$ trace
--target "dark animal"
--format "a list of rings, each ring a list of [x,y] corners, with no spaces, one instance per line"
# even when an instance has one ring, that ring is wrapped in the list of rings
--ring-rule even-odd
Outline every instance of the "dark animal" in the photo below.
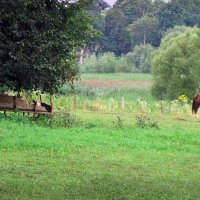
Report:
[[[52,106],[49,105],[40,101],[34,100],[33,99],[33,103],[36,104],[37,104],[37,106],[43,107],[47,110],[45,111],[52,112]]]
[[[52,112],[52,106],[49,105],[45,103],[41,103],[41,106],[45,107],[48,112]]]
[[[200,106],[200,93],[196,94],[193,98],[192,109],[192,114],[196,117],[198,117],[197,113]]]

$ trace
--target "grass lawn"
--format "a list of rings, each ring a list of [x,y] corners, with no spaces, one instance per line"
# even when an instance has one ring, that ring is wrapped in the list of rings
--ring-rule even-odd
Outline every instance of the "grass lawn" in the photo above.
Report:
[[[118,129],[107,126],[108,120],[112,121],[116,115],[107,116],[107,118],[97,113],[93,115],[89,113],[84,116],[86,121],[91,120],[95,118],[103,124],[95,127],[81,127],[52,129],[36,125],[29,125],[28,121],[7,119],[0,118],[0,199],[4,200],[51,199],[84,199],[149,199],[199,199],[200,193],[200,142],[199,121],[195,120],[188,122],[184,121],[187,117],[182,121],[176,123],[174,119],[166,116],[159,117],[161,125],[159,130],[148,128],[138,128],[134,124],[130,125],[131,117],[123,115],[123,118],[129,120],[124,128]]]

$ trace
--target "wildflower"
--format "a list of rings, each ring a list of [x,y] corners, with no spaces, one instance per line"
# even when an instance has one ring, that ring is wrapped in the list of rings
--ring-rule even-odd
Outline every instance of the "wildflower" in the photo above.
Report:
[[[188,97],[186,95],[182,95],[178,97],[179,101],[184,102],[184,103],[188,102]]]

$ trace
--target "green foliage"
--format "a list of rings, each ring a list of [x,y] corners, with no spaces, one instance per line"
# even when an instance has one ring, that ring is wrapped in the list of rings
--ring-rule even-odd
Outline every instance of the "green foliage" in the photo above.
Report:
[[[51,127],[52,128],[56,128],[60,127],[61,129],[61,127],[66,128],[74,127],[75,126],[80,125],[80,119],[75,115],[70,113],[70,112],[62,110],[62,111],[57,112],[45,119],[45,123],[44,121],[45,126]]]
[[[90,20],[85,13],[84,8],[88,0],[84,0],[80,2],[72,3],[69,1],[61,1],[57,0],[53,1],[48,0],[44,1],[26,1],[22,0],[16,1],[7,0],[9,1],[2,0],[0,3],[0,28],[1,26],[0,35],[0,72],[0,87],[7,86],[15,90],[26,89],[26,90],[39,89],[45,91],[53,92],[67,80],[65,79],[71,80],[76,76],[77,72],[76,66],[75,64],[76,56],[75,52],[76,48],[88,42],[89,38],[95,34],[92,30]]]
[[[151,12],[152,8],[152,1],[150,0],[118,0],[114,6],[115,9],[115,7],[121,10],[125,15],[127,19],[127,24],[133,23],[135,21],[141,17],[142,17],[146,14],[150,12]]]
[[[172,28],[175,26],[179,26],[184,25],[184,19],[185,11],[181,3],[179,4],[173,2],[169,2],[161,5],[156,13],[159,21],[159,30],[162,36],[167,29]]]
[[[105,54],[101,55],[98,57],[94,54],[85,59],[84,63],[79,65],[80,71],[80,72],[85,73],[85,72],[94,73],[114,73],[116,69],[115,70],[117,63],[117,59],[113,53],[103,53]]]
[[[104,9],[109,8],[109,6],[105,1],[101,0],[93,0],[90,4],[86,6],[86,9],[89,14],[94,18],[99,15],[96,14],[100,14],[102,10],[106,10]]]
[[[132,70],[130,71],[137,73],[150,73],[151,69],[151,64],[152,56],[155,50],[154,49],[151,45],[147,44],[149,45],[140,45],[135,47],[132,52],[129,53],[125,56],[127,60],[127,63],[129,63],[129,65],[132,65]]]
[[[196,28],[190,28],[190,29],[176,37],[173,37],[169,40],[164,41],[159,48],[156,53],[152,62],[153,68],[153,74],[155,81],[153,92],[154,96],[158,98],[162,98],[175,99],[180,95],[184,94],[191,98],[197,91],[200,85],[200,79],[199,81],[200,73],[200,29]]]
[[[81,73],[111,73],[118,72],[131,73],[129,72],[138,73],[150,73],[151,69],[151,62],[152,56],[154,52],[154,48],[150,45],[146,45],[140,45],[135,47],[132,52],[117,58],[113,53],[105,53],[97,57],[95,56],[97,55],[93,54],[84,60],[83,64],[79,64],[79,68]]]
[[[98,73],[113,73],[115,72],[115,68],[117,61],[117,59],[113,53],[106,53],[104,54],[98,58],[97,74]]]
[[[117,9],[111,9],[106,13],[105,20],[105,28],[103,32],[103,33],[105,37],[103,43],[103,48],[106,53],[108,51],[116,53],[115,54],[115,55],[119,56],[122,54],[127,53],[130,49],[130,44],[128,36],[128,33],[125,31],[126,27],[126,19],[124,14],[121,10]]]
[[[181,0],[173,0],[169,2],[164,4],[161,4],[157,10],[156,14],[159,20],[159,30],[162,35],[167,29],[172,28],[176,26],[186,25],[187,26],[199,26],[200,24],[200,16],[199,12],[200,2],[197,0],[187,0],[189,1]]]
[[[79,71],[82,73],[87,73],[85,72],[90,73],[96,73],[97,71],[98,60],[95,54],[93,54],[91,55],[85,59],[83,63],[81,64],[79,64]]]
[[[191,29],[189,28],[191,27],[183,26],[176,26],[173,28],[169,28],[163,35],[162,42],[164,43],[169,40],[180,35],[180,34],[185,32]]]
[[[200,0],[172,0],[168,1],[160,0],[118,0],[112,8],[107,9],[103,10],[100,6],[93,10],[95,14],[95,20],[93,24],[94,27],[101,31],[102,35],[97,39],[92,40],[98,44],[92,47],[90,51],[98,53],[113,52],[115,55],[120,56],[129,52],[133,48],[137,45],[141,44],[150,44],[155,47],[159,47],[162,38],[167,30],[176,26],[188,26],[192,27],[195,26],[200,27],[200,12],[199,14]],[[93,1],[94,3],[98,1]],[[125,30],[129,30],[128,32]]]
[[[146,45],[147,43],[156,46],[158,45],[157,41],[158,37],[158,34],[159,22],[157,18],[153,16],[154,17],[146,15],[144,16],[133,22],[133,23],[128,26],[127,30],[130,36],[130,39],[133,47],[136,45],[141,44]]]
[[[120,57],[119,56],[118,61],[116,67],[116,71],[118,72],[129,73],[134,72],[133,67],[134,69],[133,63],[129,60],[127,55],[125,55]]]

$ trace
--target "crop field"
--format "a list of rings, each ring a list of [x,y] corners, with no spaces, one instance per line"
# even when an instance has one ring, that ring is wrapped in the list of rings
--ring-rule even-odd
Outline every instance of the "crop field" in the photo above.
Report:
[[[20,113],[9,113],[7,119],[0,113],[0,200],[26,200],[30,199],[37,200],[43,199],[52,200],[58,199],[83,200],[89,199],[112,200],[150,200],[162,199],[177,200],[198,200],[200,196],[200,120],[191,115],[191,101],[183,102],[178,97],[173,101],[156,101],[151,95],[150,87],[152,83],[150,75],[122,74],[110,74],[103,80],[103,75],[83,74],[81,82],[76,83],[75,89],[70,89],[67,85],[62,87],[59,94],[54,96],[55,114],[51,117],[42,116],[35,121],[31,116],[24,116]],[[142,87],[130,85],[123,87],[127,81],[139,81]],[[142,82],[148,82],[148,86],[143,87]],[[110,83],[101,87],[104,81]],[[115,84],[121,81],[122,86]],[[42,97],[47,101],[47,95]],[[115,85],[109,85],[113,81]],[[95,81],[90,86],[91,81]]]

